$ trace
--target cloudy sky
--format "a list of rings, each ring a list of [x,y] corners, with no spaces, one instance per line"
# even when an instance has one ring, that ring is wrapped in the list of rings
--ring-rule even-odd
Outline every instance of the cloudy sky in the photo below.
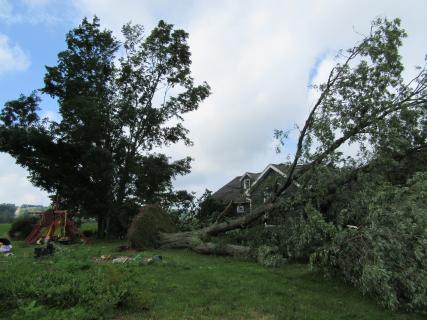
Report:
[[[234,177],[248,171],[261,171],[267,164],[284,161],[287,153],[292,153],[293,141],[289,142],[284,154],[276,154],[273,133],[274,128],[290,129],[295,124],[303,121],[310,107],[310,84],[321,80],[333,63],[332,58],[339,49],[348,47],[369,31],[370,22],[377,17],[400,18],[409,36],[404,42],[402,54],[409,71],[422,62],[427,51],[427,29],[425,25],[427,1],[359,0],[355,1],[323,0],[314,1],[186,0],[177,1],[105,0],[0,0],[0,106],[22,93],[27,94],[43,85],[44,65],[55,65],[57,52],[65,48],[64,37],[66,32],[77,25],[83,17],[97,15],[104,27],[111,29],[118,35],[122,25],[129,21],[142,24],[149,30],[161,19],[189,32],[194,76],[197,82],[207,81],[212,88],[212,94],[197,111],[187,116],[185,123],[195,144],[191,149],[180,145],[164,150],[173,160],[188,155],[194,158],[192,173],[175,181],[176,188],[200,192],[207,188],[214,191]],[[48,204],[47,195],[28,183],[26,169],[20,168],[8,154],[0,154],[0,202]],[[57,108],[53,102],[46,100],[42,105],[43,116],[57,118]]]

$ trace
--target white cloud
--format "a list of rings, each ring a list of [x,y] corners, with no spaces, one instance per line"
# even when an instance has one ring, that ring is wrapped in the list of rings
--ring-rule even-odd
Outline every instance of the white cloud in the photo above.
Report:
[[[30,60],[28,56],[21,48],[18,44],[11,44],[9,39],[7,36],[0,34],[0,75],[7,72],[12,71],[23,71],[27,69],[30,64]]]
[[[71,5],[69,1],[53,0],[17,0],[13,1],[9,0],[0,0],[0,23],[4,23],[9,25],[16,24],[42,24],[51,25],[60,23],[66,20],[71,20],[74,16],[76,10]]]
[[[48,5],[52,5],[52,0],[21,0],[22,3],[29,7],[35,8],[39,7],[43,7]]]
[[[46,118],[50,121],[60,122],[61,121],[61,117],[59,113],[57,112],[47,110],[43,112],[41,117],[42,119]]]
[[[136,1],[120,1],[120,3],[114,0],[71,0],[78,13],[76,16],[76,22],[79,23],[82,16],[90,17],[96,15],[101,18],[103,25],[108,26],[108,28],[114,30],[117,36],[120,31],[122,26],[129,21],[136,23],[142,24],[147,28],[154,26],[155,21],[150,13],[147,12],[148,6],[144,5],[142,1],[134,2]]]
[[[16,205],[29,204],[40,204],[47,205],[50,203],[46,192],[44,192],[33,186],[26,177],[28,173],[26,170],[15,164],[15,160],[10,156],[0,152],[0,202],[15,203]]]
[[[10,23],[12,20],[13,22],[13,16],[14,18],[12,6],[8,0],[0,0],[0,22],[5,22]]]

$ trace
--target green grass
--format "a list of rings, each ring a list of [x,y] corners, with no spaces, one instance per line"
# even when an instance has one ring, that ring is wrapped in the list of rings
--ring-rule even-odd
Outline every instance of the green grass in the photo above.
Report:
[[[56,272],[72,273],[75,287],[79,283],[80,275],[90,272],[113,283],[127,281],[136,297],[132,303],[116,310],[113,318],[122,320],[139,319],[329,319],[421,319],[421,316],[392,312],[383,309],[368,297],[364,297],[356,290],[336,280],[328,280],[311,271],[307,265],[292,264],[276,269],[269,269],[254,263],[225,257],[203,256],[184,250],[165,250],[144,252],[148,255],[159,254],[163,256],[164,262],[160,264],[144,265],[133,263],[124,265],[108,264],[96,264],[90,258],[104,254],[123,255],[115,250],[122,242],[95,242],[89,245],[75,245],[60,247],[54,257],[36,261],[32,257],[33,247],[29,247],[20,242],[15,243],[15,257],[0,257],[0,274],[10,267],[15,269],[10,273],[20,277],[19,269],[37,270],[39,275],[47,268]],[[34,275],[33,283],[37,287],[37,279]],[[55,319],[68,319],[64,315]],[[22,277],[29,272],[23,270]],[[62,283],[61,288],[67,284]]]
[[[82,231],[87,230],[92,230],[95,232],[97,229],[97,224],[95,223],[83,223],[81,227],[81,228]],[[10,228],[11,224],[9,223],[0,223],[0,236],[5,236]]]
[[[11,225],[12,224],[6,223],[1,223],[0,226],[0,236],[4,236],[8,234],[7,233]]]
[[[87,230],[91,230],[95,232],[96,232],[97,228],[97,223],[83,223],[80,228],[83,231]]]

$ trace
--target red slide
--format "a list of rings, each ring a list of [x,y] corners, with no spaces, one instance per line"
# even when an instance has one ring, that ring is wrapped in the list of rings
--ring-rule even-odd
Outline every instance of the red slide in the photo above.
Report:
[[[31,232],[27,237],[25,240],[27,244],[32,244],[36,242],[40,236],[40,233],[41,227],[39,223],[34,226],[32,231]]]

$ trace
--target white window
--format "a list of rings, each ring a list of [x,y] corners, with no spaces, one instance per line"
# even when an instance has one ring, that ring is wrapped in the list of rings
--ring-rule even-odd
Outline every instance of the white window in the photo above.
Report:
[[[270,201],[270,199],[272,195],[272,193],[269,188],[266,188],[266,189],[263,194],[263,202],[266,203],[269,199]]]
[[[245,178],[247,179],[244,179],[243,184],[244,190],[246,190],[250,188],[250,184],[251,182],[249,178]]]
[[[245,212],[245,208],[244,205],[241,205],[237,206],[237,211],[236,209],[237,213],[244,213]]]

